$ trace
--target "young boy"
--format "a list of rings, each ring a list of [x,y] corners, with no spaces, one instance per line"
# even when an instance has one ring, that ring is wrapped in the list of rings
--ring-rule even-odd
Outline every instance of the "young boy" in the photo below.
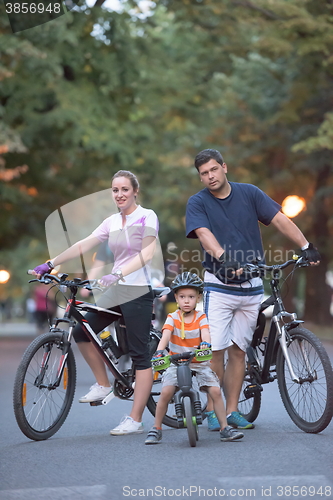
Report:
[[[196,310],[197,303],[203,290],[203,282],[195,273],[185,272],[176,277],[171,286],[179,307],[174,313],[169,314],[162,330],[163,334],[154,357],[163,357],[163,351],[169,344],[170,354],[192,351],[198,346],[201,348],[210,347],[210,337],[207,319],[205,314]],[[194,362],[190,364],[191,369],[196,372],[197,380],[200,390],[208,392],[213,402],[214,410],[221,427],[220,434],[221,441],[230,441],[243,438],[244,434],[227,425],[226,414],[221,392],[219,381],[216,375],[211,369],[208,361],[199,363]],[[177,368],[173,364],[164,372],[162,382],[162,391],[156,408],[155,423],[148,433],[145,444],[158,444],[162,438],[162,421],[166,413],[168,405],[176,390],[177,382]]]

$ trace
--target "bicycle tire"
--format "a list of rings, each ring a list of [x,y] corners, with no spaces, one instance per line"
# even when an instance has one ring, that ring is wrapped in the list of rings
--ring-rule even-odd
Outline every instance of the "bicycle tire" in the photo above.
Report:
[[[197,442],[197,426],[193,421],[193,415],[191,399],[189,397],[185,396],[183,399],[183,403],[184,413],[186,421],[186,425],[188,436],[189,442],[191,447],[195,447]]]
[[[40,373],[41,363],[47,349],[50,353],[43,378],[43,385],[53,384],[56,379],[57,371],[62,354],[61,343],[62,333],[48,332],[37,337],[27,348],[18,367],[14,383],[13,400],[15,417],[20,430],[29,438],[36,441],[45,440],[54,435],[60,428],[64,422],[70,410],[74,396],[76,381],[76,365],[74,356],[70,347],[61,382],[59,386],[51,390],[46,387],[41,388],[36,385],[37,378]]]
[[[246,370],[240,394],[238,405],[238,410],[244,417],[248,422],[254,422],[258,416],[260,411],[261,405],[261,392],[257,392],[254,396],[247,399],[245,396],[244,391],[250,384],[255,383],[251,379],[250,373]]]
[[[304,380],[301,384],[292,381],[288,366],[285,360],[281,346],[278,350],[276,368],[279,391],[287,412],[295,424],[303,431],[309,433],[318,433],[324,430],[329,424],[333,415],[333,373],[331,364],[325,348],[317,337],[307,329],[300,327],[296,327],[289,332],[290,339],[287,344],[288,351],[295,375]]]

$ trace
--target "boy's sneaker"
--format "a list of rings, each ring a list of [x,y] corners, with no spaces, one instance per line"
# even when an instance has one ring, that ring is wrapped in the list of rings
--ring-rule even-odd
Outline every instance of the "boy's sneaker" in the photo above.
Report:
[[[205,412],[206,417],[207,415],[208,429],[210,431],[219,431],[221,427],[219,422],[214,411]]]
[[[143,423],[134,421],[130,416],[125,416],[122,420],[119,425],[110,431],[111,436],[112,435],[119,435],[136,434],[143,433]]]
[[[221,431],[220,432],[220,440],[225,442],[240,439],[244,437],[244,434],[240,432],[239,432],[232,427],[231,426],[227,426]]]
[[[146,438],[145,443],[147,445],[154,444],[158,444],[162,439],[162,430],[155,427],[152,427],[149,431]]]
[[[88,393],[84,396],[79,399],[80,404],[81,403],[88,403],[102,400],[113,390],[112,387],[106,387],[102,386],[97,383],[95,383],[90,389]]]
[[[231,426],[235,428],[242,429],[252,429],[255,427],[254,424],[247,421],[240,412],[235,412],[234,410],[227,418],[227,422],[228,426]]]

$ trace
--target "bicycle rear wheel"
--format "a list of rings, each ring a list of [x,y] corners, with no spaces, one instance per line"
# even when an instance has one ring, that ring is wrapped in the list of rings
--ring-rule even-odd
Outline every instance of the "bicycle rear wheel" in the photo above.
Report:
[[[300,383],[293,381],[281,347],[278,350],[276,367],[279,391],[284,405],[293,422],[302,430],[309,433],[318,433],[325,429],[331,421],[333,413],[333,375],[331,363],[325,349],[319,339],[310,331],[301,327],[296,327],[289,332],[289,341],[287,345],[288,352],[295,375],[300,379]]]
[[[62,333],[49,332],[39,336],[29,345],[24,354],[17,371],[14,386],[13,399],[15,416],[20,430],[29,438],[37,441],[47,439],[56,433],[64,422],[71,407],[74,395],[76,382],[76,366],[73,351],[69,349],[62,377],[58,386],[54,387],[59,367],[63,358]]]
[[[248,422],[254,422],[258,416],[260,411],[261,403],[261,392],[257,391],[254,391],[252,396],[247,398],[245,395],[247,391],[247,388],[253,384],[255,385],[247,369],[246,371],[240,394],[238,405],[238,410],[244,417]]]

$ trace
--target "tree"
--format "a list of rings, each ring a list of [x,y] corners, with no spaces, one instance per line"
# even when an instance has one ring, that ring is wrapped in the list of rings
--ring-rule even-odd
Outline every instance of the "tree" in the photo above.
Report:
[[[174,240],[179,247],[196,248],[184,239],[184,217],[186,200],[201,187],[193,163],[194,154],[207,147],[221,149],[230,167],[231,180],[255,183],[280,203],[287,194],[300,194],[307,199],[307,210],[296,220],[310,240],[315,241],[323,256],[321,267],[307,271],[306,311],[308,318],[323,323],[330,321],[328,304],[329,294],[322,301],[326,271],[332,260],[332,164],[330,157],[332,146],[332,37],[331,2],[320,0],[256,0],[165,0],[158,2],[148,16],[139,16],[139,1],[124,2],[124,12],[116,13],[98,7],[89,9],[85,6],[44,25],[12,35],[8,24],[1,21],[0,58],[0,110],[5,128],[0,131],[4,164],[0,165],[1,187],[6,210],[2,211],[0,244],[12,249],[20,238],[26,235],[43,238],[43,221],[51,211],[73,199],[108,187],[111,173],[121,168],[130,169],[139,175],[144,203],[156,210],[160,219],[162,245]],[[268,229],[264,231],[265,245],[283,248],[285,243]]]
[[[208,87],[215,78],[216,111],[213,120],[214,126],[207,130],[206,145],[215,147],[223,136],[223,150],[231,164],[238,164],[234,172],[237,179],[256,183],[280,202],[288,194],[295,193],[307,197],[308,210],[298,221],[310,240],[319,246],[322,256],[322,262],[319,268],[308,270],[307,276],[305,317],[324,325],[332,320],[329,314],[330,293],[325,278],[329,264],[332,260],[332,192],[333,174],[331,156],[333,131],[331,114],[332,98],[332,3],[324,0],[314,1],[283,0],[272,2],[263,0],[255,2],[245,1],[195,1],[167,0],[163,3],[180,20],[192,21],[194,29],[206,32],[210,38],[206,62],[208,70],[200,75]]]

